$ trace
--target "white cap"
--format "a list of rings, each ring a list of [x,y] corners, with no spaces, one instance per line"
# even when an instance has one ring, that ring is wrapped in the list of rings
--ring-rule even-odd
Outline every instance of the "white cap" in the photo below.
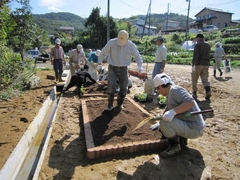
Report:
[[[77,50],[81,51],[79,50],[83,49],[83,46],[80,44],[77,45]]]
[[[99,56],[101,52],[101,50],[97,50],[95,54],[97,55],[95,56]]]
[[[154,77],[153,81],[154,83],[154,87],[156,87],[160,86],[164,84],[165,85],[169,83],[171,83],[173,86],[174,84],[171,80],[171,79],[167,74],[163,73],[160,74],[158,74]],[[164,76],[166,77],[163,77]]]
[[[214,45],[221,47],[221,43],[219,42],[218,42]]]
[[[61,44],[61,41],[58,37],[55,41],[56,44]]]
[[[120,30],[122,31],[119,31],[117,39],[117,45],[122,46],[123,46],[127,43],[129,36],[128,32],[124,30]]]

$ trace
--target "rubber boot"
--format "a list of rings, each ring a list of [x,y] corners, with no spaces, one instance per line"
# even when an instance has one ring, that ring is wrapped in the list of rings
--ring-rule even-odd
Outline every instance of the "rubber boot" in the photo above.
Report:
[[[55,75],[55,83],[58,83],[59,81],[59,76],[57,75]]]
[[[213,71],[213,76],[216,77],[216,70]]]
[[[210,99],[211,95],[211,90],[210,86],[207,86],[205,87],[206,93],[205,99],[208,100]]]
[[[187,145],[187,141],[188,139],[184,137],[179,136],[179,141],[181,148],[181,149],[185,149]]]
[[[179,141],[179,137],[177,135],[176,137],[172,139],[168,139],[169,143],[169,147],[167,149],[160,153],[160,156],[163,157],[171,157],[181,153],[182,151]]]
[[[223,73],[221,69],[219,68],[218,70],[220,74],[220,78],[221,77]]]
[[[125,97],[125,96],[118,95],[117,98],[117,107],[122,109],[124,107],[122,105],[124,101]]]
[[[62,79],[62,75],[60,75],[59,78],[59,82],[66,82]]]
[[[192,96],[197,102],[197,93],[195,92],[193,92],[192,95]]]
[[[108,108],[107,106],[106,111],[111,111],[113,108],[114,94],[108,94]]]

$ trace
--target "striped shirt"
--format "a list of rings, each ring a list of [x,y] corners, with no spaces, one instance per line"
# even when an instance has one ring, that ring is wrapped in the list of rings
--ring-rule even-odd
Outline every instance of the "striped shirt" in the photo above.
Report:
[[[60,59],[64,60],[64,51],[62,47],[61,46],[57,47],[59,46],[56,46],[51,49],[50,58],[53,59]]]

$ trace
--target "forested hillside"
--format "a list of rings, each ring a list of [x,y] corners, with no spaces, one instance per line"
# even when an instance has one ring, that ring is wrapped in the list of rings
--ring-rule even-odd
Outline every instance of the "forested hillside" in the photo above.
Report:
[[[37,14],[34,14],[33,17],[34,22],[43,29],[45,29],[49,34],[53,34],[54,32],[59,31],[60,26],[63,26],[74,27],[76,31],[78,31],[84,28],[84,23],[85,19],[77,15],[65,12],[60,12],[58,13]]]
[[[74,27],[76,31],[78,31],[85,28],[84,25],[85,19],[80,17],[80,16],[73,14],[64,12],[60,12],[58,13],[36,14],[33,15],[33,18],[34,22],[42,28],[46,30],[49,34],[53,34],[54,32],[58,31],[60,26],[69,26]],[[157,26],[165,20],[167,19],[167,14],[166,13],[164,14],[152,14],[150,15],[151,23],[152,25]],[[186,26],[187,16],[173,13],[169,13],[168,18],[169,20],[178,21],[180,22],[180,26],[182,27]],[[145,19],[147,15],[138,15],[139,18]],[[138,17],[136,16],[134,17],[125,18],[126,21],[133,18]],[[193,19],[189,17],[189,22],[193,21]]]

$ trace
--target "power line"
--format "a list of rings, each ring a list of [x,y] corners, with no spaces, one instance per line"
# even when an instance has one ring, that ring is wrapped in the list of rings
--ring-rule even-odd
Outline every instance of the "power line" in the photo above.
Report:
[[[139,9],[126,3],[121,0],[119,0],[119,1],[128,6],[136,10],[143,12],[146,12],[144,11]]]

